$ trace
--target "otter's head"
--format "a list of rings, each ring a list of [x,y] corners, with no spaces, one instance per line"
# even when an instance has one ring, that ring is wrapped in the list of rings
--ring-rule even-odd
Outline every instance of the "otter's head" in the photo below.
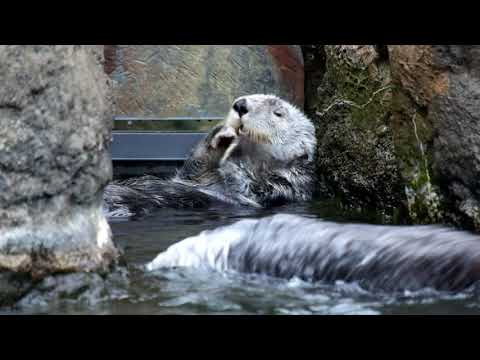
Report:
[[[236,98],[225,121],[225,126],[234,129],[240,139],[245,139],[261,147],[277,160],[288,161],[301,157],[305,157],[309,160],[313,160],[316,146],[315,129],[312,123],[303,112],[287,102],[273,95],[256,94]]]

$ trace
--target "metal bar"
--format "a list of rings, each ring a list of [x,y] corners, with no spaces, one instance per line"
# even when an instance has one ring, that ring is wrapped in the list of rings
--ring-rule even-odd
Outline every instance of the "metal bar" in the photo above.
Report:
[[[204,117],[146,117],[124,116],[115,116],[113,121],[216,121],[223,120],[225,117],[218,117],[214,116],[210,117],[202,116]]]
[[[185,161],[193,147],[206,136],[206,133],[180,133],[142,132],[113,132],[113,141],[111,147],[112,160],[149,161],[147,160],[162,161]]]

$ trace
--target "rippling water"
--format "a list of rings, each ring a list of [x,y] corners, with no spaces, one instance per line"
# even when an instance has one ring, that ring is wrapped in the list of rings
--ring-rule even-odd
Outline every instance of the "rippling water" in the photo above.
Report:
[[[2,314],[251,314],[455,314],[480,314],[480,297],[475,289],[456,294],[442,293],[428,289],[392,294],[366,291],[355,284],[338,282],[334,284],[308,283],[298,279],[284,280],[258,275],[241,274],[232,272],[224,273],[194,269],[163,269],[148,273],[143,271],[143,266],[174,243],[207,229],[212,229],[246,218],[257,218],[281,212],[338,221],[379,223],[392,221],[376,215],[342,211],[332,204],[316,202],[311,204],[282,207],[271,211],[227,208],[189,211],[161,210],[153,216],[142,220],[130,221],[119,219],[111,222],[116,243],[124,250],[128,265],[103,278],[97,275],[74,274],[45,279],[38,288],[23,299],[15,308],[0,310]]]

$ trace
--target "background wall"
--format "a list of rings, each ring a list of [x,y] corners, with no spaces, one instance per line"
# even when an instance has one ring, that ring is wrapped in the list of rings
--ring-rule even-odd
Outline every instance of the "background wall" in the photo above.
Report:
[[[104,45],[105,71],[113,80],[117,115],[148,116],[223,116],[235,98],[242,95],[254,93],[274,93],[302,107],[304,100],[304,78],[303,59],[300,46],[294,45]]]

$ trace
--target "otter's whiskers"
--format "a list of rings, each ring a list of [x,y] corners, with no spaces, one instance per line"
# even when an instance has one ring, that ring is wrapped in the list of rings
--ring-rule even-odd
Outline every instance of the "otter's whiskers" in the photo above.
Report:
[[[239,134],[248,138],[252,141],[256,143],[263,144],[268,144],[272,142],[270,136],[265,133],[262,132],[255,129],[247,129],[244,127],[238,130]]]

